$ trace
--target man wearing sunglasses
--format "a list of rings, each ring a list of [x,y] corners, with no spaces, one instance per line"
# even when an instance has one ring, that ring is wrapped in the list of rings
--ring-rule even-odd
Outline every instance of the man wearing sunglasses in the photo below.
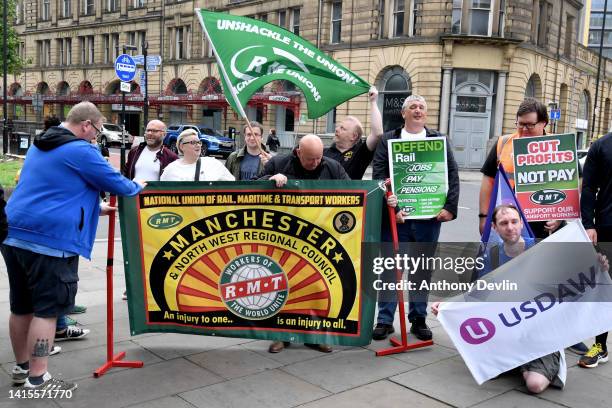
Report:
[[[146,127],[144,141],[130,150],[124,170],[124,174],[127,178],[132,179],[150,181],[159,181],[161,175],[168,164],[178,159],[178,156],[162,143],[166,133],[166,125],[161,120],[151,120]]]
[[[96,136],[105,118],[91,102],[81,102],[73,107],[62,125],[51,128],[37,137],[27,153],[18,183],[7,204],[8,236],[0,247],[8,272],[10,291],[10,307],[9,328],[16,364],[12,369],[13,382],[23,384],[26,389],[53,390],[73,390],[77,384],[53,378],[47,370],[48,359],[54,340],[57,317],[70,312],[74,304],[78,280],[78,255],[90,259],[99,216],[107,214],[116,209],[100,203],[100,190],[123,196],[132,196],[139,193],[144,185],[128,180],[112,168],[91,142]]]

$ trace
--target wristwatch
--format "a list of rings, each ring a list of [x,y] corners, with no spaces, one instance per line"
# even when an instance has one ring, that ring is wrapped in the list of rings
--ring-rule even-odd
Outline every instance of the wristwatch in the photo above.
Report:
[[[483,213],[479,213],[478,216],[480,218],[486,218],[488,215],[489,214]]]

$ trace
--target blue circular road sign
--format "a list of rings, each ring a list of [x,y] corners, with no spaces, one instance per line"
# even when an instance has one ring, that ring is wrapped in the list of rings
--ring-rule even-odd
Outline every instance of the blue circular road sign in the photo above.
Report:
[[[116,75],[121,81],[128,82],[135,78],[136,70],[136,65],[133,59],[129,54],[123,54],[118,56],[114,64],[115,68]]]

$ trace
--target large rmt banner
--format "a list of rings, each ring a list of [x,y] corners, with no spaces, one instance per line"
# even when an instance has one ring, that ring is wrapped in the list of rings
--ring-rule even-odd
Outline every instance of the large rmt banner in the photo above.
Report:
[[[290,181],[284,189],[271,189],[271,182],[191,183],[152,183],[137,197],[122,199],[120,214],[128,293],[131,334],[147,332],[174,332],[328,344],[361,345],[370,343],[373,320],[374,298],[371,292],[373,275],[362,263],[362,242],[379,242],[382,193],[376,182]]]

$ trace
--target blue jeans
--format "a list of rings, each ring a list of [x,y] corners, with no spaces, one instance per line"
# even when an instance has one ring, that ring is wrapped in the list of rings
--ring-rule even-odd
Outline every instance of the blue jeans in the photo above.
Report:
[[[56,331],[61,331],[67,328],[66,315],[61,315],[59,316],[58,316],[56,324]]]
[[[435,220],[406,220],[404,224],[397,224],[398,233],[398,237],[400,244],[406,242],[437,243],[440,233],[441,223]],[[413,322],[418,318],[425,318],[427,314],[427,297],[428,293],[421,291],[418,296],[419,301],[409,301],[408,321]],[[378,313],[377,322],[384,324],[393,324],[394,316],[397,305],[397,301],[378,301]],[[392,237],[387,216],[383,216],[381,239],[382,242],[392,242]],[[420,281],[425,279],[429,282],[431,271],[421,270],[409,277],[411,281],[416,281],[418,286]],[[381,275],[381,279],[385,282],[396,282],[396,270],[387,270]],[[392,249],[387,244],[383,248],[382,252],[384,257],[394,256]],[[425,256],[433,256],[434,245],[428,245]]]

